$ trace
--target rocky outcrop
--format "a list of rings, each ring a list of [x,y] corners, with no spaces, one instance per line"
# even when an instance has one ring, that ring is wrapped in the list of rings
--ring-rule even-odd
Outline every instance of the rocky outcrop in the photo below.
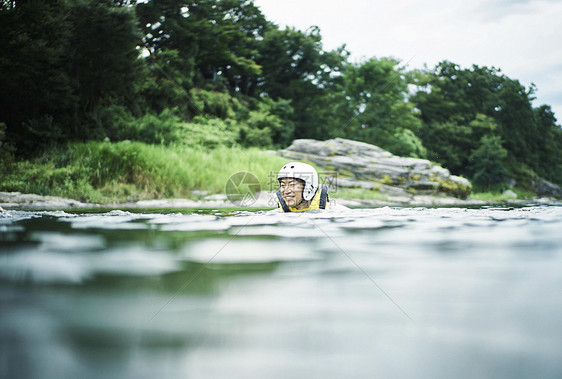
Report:
[[[393,196],[432,195],[444,194],[464,199],[471,193],[471,184],[467,179],[453,175],[446,169],[436,165],[428,160],[422,159],[400,157],[371,144],[345,139],[338,138],[324,141],[305,139],[296,140],[288,148],[278,151],[285,158],[312,162],[325,169],[324,176],[340,187],[374,189]]]
[[[555,197],[561,200],[562,196],[562,187],[543,179],[537,177],[532,183],[533,189],[538,195]]]

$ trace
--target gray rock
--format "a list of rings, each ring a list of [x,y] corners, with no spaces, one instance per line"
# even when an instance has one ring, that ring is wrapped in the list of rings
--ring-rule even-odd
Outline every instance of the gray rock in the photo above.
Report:
[[[504,196],[509,197],[515,199],[519,196],[514,192],[511,190],[506,190],[501,194]]]
[[[52,196],[44,196],[32,194],[24,194],[17,192],[0,192],[0,204],[6,208],[19,209],[60,209],[81,208],[92,207],[92,205],[80,202],[72,199],[68,199]]]
[[[325,141],[306,139],[295,140],[288,148],[279,151],[280,155],[288,159],[310,161],[321,167],[325,170],[325,176],[336,176],[338,186],[352,188],[378,189],[382,192],[404,197],[411,197],[415,195],[430,195],[445,194],[465,199],[471,192],[471,184],[467,179],[452,175],[447,169],[437,166],[428,160],[415,158],[399,157],[374,145],[346,139],[337,138]]]
[[[534,189],[537,195],[544,196],[552,196],[558,198],[562,198],[562,187],[543,179],[537,177],[532,183]]]

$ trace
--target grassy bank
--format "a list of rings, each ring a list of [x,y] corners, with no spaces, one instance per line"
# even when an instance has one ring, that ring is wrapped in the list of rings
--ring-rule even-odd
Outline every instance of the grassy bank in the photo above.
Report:
[[[86,202],[107,203],[159,198],[196,198],[199,190],[209,194],[224,193],[225,184],[230,176],[239,171],[247,171],[257,176],[263,188],[268,189],[272,179],[286,159],[255,149],[245,149],[234,147],[220,147],[211,150],[203,148],[193,147],[150,145],[138,142],[125,142],[116,143],[104,142],[74,143],[62,148],[53,149],[30,161],[15,162],[0,179],[0,190],[8,192],[13,191],[70,198]]]
[[[75,199],[84,202],[107,204],[159,198],[180,198],[199,199],[205,195],[224,194],[227,180],[235,173],[245,171],[254,174],[259,180],[262,190],[273,190],[277,188],[276,174],[287,159],[253,148],[228,147],[220,146],[214,149],[192,146],[166,146],[124,141],[116,143],[104,142],[74,143],[52,149],[32,160],[16,162],[4,167],[0,180],[0,191],[30,193]],[[346,199],[385,200],[387,196],[377,191],[341,188],[331,196]],[[473,193],[469,198],[494,203],[510,200],[509,196],[498,193]],[[518,198],[530,198],[534,194],[517,192]]]
[[[469,197],[470,200],[475,200],[484,202],[489,203],[498,203],[507,202],[515,198],[511,195],[500,192],[475,192],[477,193],[472,193]],[[530,199],[537,197],[536,194],[528,191],[522,190],[515,188],[510,189],[517,195],[517,199],[521,200]]]

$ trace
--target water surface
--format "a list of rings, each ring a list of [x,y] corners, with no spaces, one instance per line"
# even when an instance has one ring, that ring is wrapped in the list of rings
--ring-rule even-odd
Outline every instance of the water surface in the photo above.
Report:
[[[560,378],[562,372],[562,206],[527,206],[518,208],[386,208],[298,214],[283,214],[254,211],[113,211],[89,213],[8,211],[0,214],[0,377],[13,378],[115,378],[170,377],[209,378],[339,378],[343,377],[520,378]]]

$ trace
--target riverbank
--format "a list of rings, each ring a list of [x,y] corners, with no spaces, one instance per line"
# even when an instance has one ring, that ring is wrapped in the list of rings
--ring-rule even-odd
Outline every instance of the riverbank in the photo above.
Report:
[[[255,197],[255,202],[249,202],[243,206],[233,203],[224,195],[212,195],[198,200],[173,198],[166,199],[141,200],[132,202],[98,203],[88,203],[66,198],[51,196],[44,196],[33,194],[24,194],[17,192],[0,192],[0,209],[9,210],[51,210],[74,209],[91,209],[95,208],[126,209],[196,208],[233,208],[265,209],[276,207],[274,192],[260,192]],[[332,202],[352,208],[371,208],[387,206],[396,207],[467,207],[494,204],[523,205],[528,204],[549,204],[562,205],[562,201],[552,198],[509,199],[497,200],[466,199],[462,200],[454,197],[444,196],[413,196],[409,198],[389,198],[385,200],[332,198]]]
[[[223,147],[210,150],[181,146],[156,146],[135,142],[104,142],[76,143],[48,151],[32,160],[13,162],[0,177],[0,206],[5,209],[65,209],[98,208],[122,209],[133,208],[275,208],[276,204],[274,193],[278,185],[275,179],[278,169],[290,159],[303,159],[315,165],[323,183],[329,186],[331,199],[339,204],[354,208],[367,208],[387,206],[411,207],[416,206],[424,207],[475,206],[490,204],[515,204],[560,203],[548,194],[544,196],[514,188],[503,193],[469,193],[469,182],[465,179],[452,176],[448,171],[425,160],[396,157],[373,146],[345,139],[323,144],[322,156],[313,156],[309,148],[306,156],[293,156],[299,148],[280,152]],[[250,195],[232,203],[225,194],[225,190],[234,196],[253,193],[261,190],[259,196]],[[319,145],[316,141],[300,141],[301,148]]]

